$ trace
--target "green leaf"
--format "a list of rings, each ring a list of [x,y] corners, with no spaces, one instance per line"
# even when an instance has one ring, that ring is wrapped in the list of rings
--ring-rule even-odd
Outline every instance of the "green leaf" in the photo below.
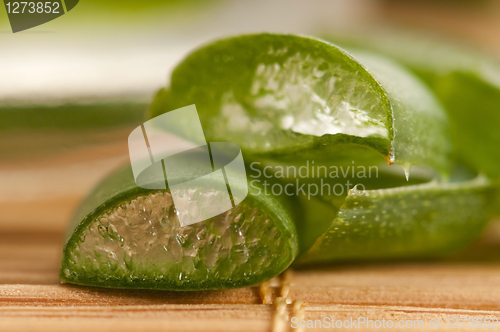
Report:
[[[409,169],[411,165],[426,165],[445,173],[449,166],[447,156],[450,147],[446,135],[447,122],[445,114],[434,98],[417,79],[389,60],[368,54],[359,54],[360,62],[339,48],[320,40],[290,35],[258,34],[225,39],[201,48],[189,55],[173,72],[169,91],[160,91],[151,109],[150,117],[191,104],[196,104],[208,141],[226,140],[238,144],[247,155],[266,156],[272,155],[277,158],[287,160],[311,156],[331,162],[344,153],[344,146],[357,145],[371,147],[391,163],[399,164]]]
[[[83,285],[120,288],[140,288],[174,290],[198,290],[242,287],[260,283],[277,275],[289,266],[297,254],[298,248],[296,232],[289,211],[293,209],[284,198],[279,200],[269,195],[254,195],[251,190],[248,197],[236,207],[223,214],[189,226],[180,226],[169,190],[148,190],[136,186],[131,169],[127,167],[116,172],[101,183],[88,197],[79,208],[68,229],[63,255],[60,277],[62,281]],[[199,188],[191,188],[194,193],[193,200],[199,199],[201,209],[216,203],[219,196],[212,193],[200,198],[196,194]]]
[[[491,178],[500,178],[500,130],[500,67],[498,63],[465,46],[431,36],[412,33],[399,33],[391,31],[381,31],[356,35],[331,35],[327,38],[349,49],[361,49],[375,51],[390,57],[405,65],[425,81],[444,105],[450,119],[450,135],[453,145],[455,158],[471,168],[484,173]]]
[[[324,262],[381,259],[406,259],[439,256],[453,251],[467,244],[478,236],[490,218],[490,211],[493,195],[489,181],[482,176],[472,180],[458,183],[440,184],[435,182],[407,187],[365,191],[361,192],[351,191],[334,220],[325,232],[315,242],[308,252],[299,258],[298,264],[307,264]]]
[[[48,158],[52,155],[59,154],[86,146],[108,143],[112,140],[121,141],[125,144],[129,129],[131,130],[143,122],[148,105],[147,101],[134,99],[128,100],[120,100],[103,99],[90,101],[14,102],[6,102],[0,103],[0,154],[4,161],[32,160],[34,158]]]
[[[16,131],[32,131],[55,130],[64,131],[87,130],[94,130],[104,128],[108,129],[116,127],[139,124],[144,118],[144,113],[148,106],[147,102],[139,100],[120,101],[114,100],[93,100],[95,101],[65,102],[17,103],[6,103],[0,104],[0,133]]]

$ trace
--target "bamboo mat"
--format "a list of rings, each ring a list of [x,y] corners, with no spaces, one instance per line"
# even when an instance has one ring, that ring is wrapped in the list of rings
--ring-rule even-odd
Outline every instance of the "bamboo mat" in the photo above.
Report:
[[[493,316],[500,317],[500,234],[498,225],[493,224],[480,241],[467,250],[447,260],[437,261],[347,265],[294,271],[286,277],[289,286],[288,301],[301,300],[306,303],[301,312],[295,311],[292,304],[288,304],[282,316],[277,317],[278,309],[274,304],[264,304],[259,287],[220,291],[193,292],[131,291],[93,288],[59,284],[58,269],[62,243],[62,233],[52,232],[25,233],[7,232],[0,233],[0,331],[127,331],[273,331],[301,330],[291,328],[290,317],[301,314],[305,320],[319,320],[329,316],[336,320],[363,317],[374,320],[424,320],[426,325],[419,330],[428,330],[428,320],[440,318],[440,329],[446,329],[445,318],[468,316],[479,317]],[[278,277],[267,283],[270,303],[283,291],[284,277]],[[359,327],[355,330],[372,330]]]
[[[299,317],[305,320],[322,320],[327,317],[337,320],[348,320],[363,317],[371,320],[414,321],[423,320],[426,325],[419,328],[424,331],[429,330],[429,320],[440,319],[440,329],[447,329],[446,319],[457,317],[500,317],[500,223],[494,223],[485,231],[482,239],[464,251],[445,260],[433,261],[339,265],[303,270],[295,270],[259,286],[233,290],[198,292],[130,291],[81,287],[59,283],[58,272],[64,230],[71,215],[88,190],[111,170],[127,160],[126,140],[122,139],[127,130],[121,130],[115,140],[95,140],[98,144],[56,152],[25,161],[20,157],[0,163],[0,175],[4,184],[0,192],[0,331],[83,331],[87,332],[110,331],[300,331],[291,327],[291,317]],[[373,329],[359,326],[354,330],[369,331]],[[289,304],[279,302],[283,295]]]

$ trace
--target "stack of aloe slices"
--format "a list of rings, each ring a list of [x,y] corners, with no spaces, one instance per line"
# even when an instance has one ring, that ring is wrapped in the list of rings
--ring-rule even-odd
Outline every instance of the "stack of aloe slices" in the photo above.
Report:
[[[169,87],[158,92],[150,109],[149,118],[195,103],[208,141],[226,141],[238,144],[244,153],[249,181],[249,195],[242,203],[223,214],[190,226],[180,227],[170,190],[146,190],[136,186],[130,168],[121,169],[105,180],[89,195],[76,214],[67,233],[60,276],[64,282],[105,287],[192,290],[232,288],[253,285],[276,276],[292,264],[327,263],[350,260],[409,258],[442,255],[462,247],[480,234],[490,217],[493,194],[491,182],[475,169],[465,168],[451,155],[453,143],[448,132],[449,117],[431,90],[415,76],[396,62],[370,51],[347,52],[332,44],[316,39],[291,35],[257,34],[221,40],[194,51],[173,72]],[[296,174],[283,174],[282,169],[305,169],[311,171],[325,169],[359,170],[376,168],[376,175],[368,177],[348,171],[341,176],[310,176],[297,178]],[[348,188],[341,192],[298,191],[292,195],[270,191],[268,187],[294,185],[299,179],[305,188]],[[206,206],[217,203],[217,194],[207,198],[194,187],[190,193]],[[361,179],[363,190],[347,185]]]

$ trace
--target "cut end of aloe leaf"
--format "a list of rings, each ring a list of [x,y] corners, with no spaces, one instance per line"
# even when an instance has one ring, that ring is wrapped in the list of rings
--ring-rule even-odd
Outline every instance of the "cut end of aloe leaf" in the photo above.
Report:
[[[494,179],[500,178],[500,155],[498,129],[500,122],[500,114],[497,109],[500,102],[500,65],[492,59],[484,55],[479,51],[456,41],[433,34],[428,34],[411,30],[400,30],[396,31],[383,29],[382,30],[360,31],[353,34],[334,34],[326,37],[349,50],[368,50],[392,58],[405,66],[427,83],[444,106],[450,120],[450,138],[453,145],[453,155],[462,163]],[[480,115],[473,110],[481,110]]]
[[[313,39],[303,37],[263,34],[259,35],[237,37],[217,42],[192,54],[177,68],[172,77],[172,91],[170,103],[176,102],[180,90],[184,93],[184,87],[178,88],[192,67],[204,64],[203,77],[192,82],[191,92],[205,86],[205,78],[218,83],[203,91],[196,91],[194,97],[204,98],[207,91],[215,99],[196,103],[202,107],[211,108],[212,119],[204,119],[209,137],[234,138],[243,149],[264,152],[270,152],[312,142],[311,137],[340,134],[364,137],[373,136],[388,137],[391,130],[389,117],[386,112],[389,107],[380,92],[361,67],[340,50]],[[203,85],[198,87],[198,81]]]
[[[150,110],[151,117],[191,104],[197,104],[206,137],[211,141],[228,140],[237,144],[249,155],[265,155],[272,154],[281,158],[306,154],[313,149],[323,148],[323,156],[331,161],[338,157],[331,141],[340,141],[369,146],[383,156],[389,163],[419,165],[428,165],[446,173],[448,166],[445,156],[450,152],[445,136],[446,118],[439,104],[413,75],[389,60],[365,54],[351,55],[334,45],[317,39],[299,36],[274,34],[257,34],[240,36],[217,41],[194,51],[173,72],[169,89],[158,94]]]
[[[289,234],[283,235],[283,229],[271,220],[270,216],[257,207],[244,202],[224,213],[212,218],[189,226],[181,227],[173,204],[172,195],[167,191],[159,191],[146,195],[142,195],[121,203],[95,217],[86,225],[77,229],[69,240],[65,250],[60,274],[63,281],[83,285],[122,288],[144,288],[174,290],[197,290],[240,287],[260,283],[283,271],[295,257],[294,246]],[[217,202],[217,192],[204,193],[213,197],[205,197],[206,201]],[[187,195],[196,195],[194,191]]]

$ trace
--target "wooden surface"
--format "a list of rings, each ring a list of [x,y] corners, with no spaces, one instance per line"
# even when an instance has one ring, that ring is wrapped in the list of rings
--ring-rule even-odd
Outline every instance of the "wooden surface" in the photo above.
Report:
[[[0,161],[0,235],[0,331],[114,331],[271,331],[282,332],[290,330],[290,317],[303,316],[305,320],[321,320],[326,317],[342,320],[363,317],[373,320],[424,320],[425,325],[420,330],[429,330],[429,320],[440,319],[440,329],[446,329],[445,318],[460,317],[500,317],[500,227],[494,223],[485,233],[481,241],[456,256],[440,261],[408,262],[373,264],[341,265],[305,270],[296,270],[287,278],[275,278],[268,283],[270,304],[282,293],[285,285],[289,283],[288,302],[305,301],[307,306],[295,310],[293,305],[279,306],[264,303],[259,287],[222,291],[198,292],[125,291],[61,285],[57,277],[64,229],[73,211],[90,188],[109,171],[127,159],[126,139],[119,139],[121,131],[116,140],[64,151],[26,161],[22,159]],[[356,330],[373,330],[359,326]]]
[[[14,233],[2,232],[0,238],[0,331],[157,331],[272,331],[276,308],[271,304],[263,304],[258,287],[224,291],[194,292],[130,291],[90,288],[59,284],[58,269],[63,233]],[[364,317],[374,320],[390,319],[394,321],[424,319],[427,331],[429,319],[441,318],[440,329],[446,329],[444,318],[470,316],[478,317],[493,316],[500,317],[500,231],[496,224],[486,231],[481,241],[462,253],[446,260],[439,261],[346,265],[308,270],[294,270],[287,279],[290,283],[289,301],[299,299],[307,303],[303,310],[306,319],[322,319],[326,317],[345,319]],[[283,278],[275,278],[268,283],[272,299],[278,296],[283,283]],[[288,316],[294,316],[292,305],[287,305]],[[287,328],[281,331],[291,330],[290,320],[286,321]]]
[[[25,136],[3,137],[0,142],[10,148],[16,141],[15,152],[24,154],[14,160],[5,159],[6,152],[0,162],[0,306],[0,331],[83,331],[87,332],[110,331],[272,331],[278,309],[271,304],[263,304],[259,287],[213,292],[124,291],[61,285],[57,276],[64,228],[73,211],[87,191],[106,173],[128,159],[126,138],[133,127],[116,134],[115,140],[97,132],[92,142],[100,142],[99,146],[78,150],[73,146],[55,155],[42,150],[35,154],[40,147],[58,145],[59,137],[40,135],[25,142]],[[340,320],[363,317],[375,320],[424,320],[426,325],[419,330],[429,331],[429,319],[440,319],[440,330],[447,330],[445,318],[466,316],[481,317],[500,317],[500,227],[493,225],[485,233],[481,241],[459,254],[446,260],[435,261],[333,266],[308,270],[295,270],[290,278],[289,300],[302,300],[308,303],[303,312],[305,319],[321,319],[328,316]],[[462,6],[453,7],[449,1],[427,1],[426,7],[419,1],[384,0],[372,22],[389,23],[444,32],[485,48],[500,58],[499,27],[500,4],[494,2],[480,10]],[[279,277],[269,283],[272,300],[279,295],[283,282]],[[292,305],[287,305],[288,316],[294,315]],[[349,330],[363,331],[372,329],[358,328]],[[495,329],[480,328],[483,332]]]

